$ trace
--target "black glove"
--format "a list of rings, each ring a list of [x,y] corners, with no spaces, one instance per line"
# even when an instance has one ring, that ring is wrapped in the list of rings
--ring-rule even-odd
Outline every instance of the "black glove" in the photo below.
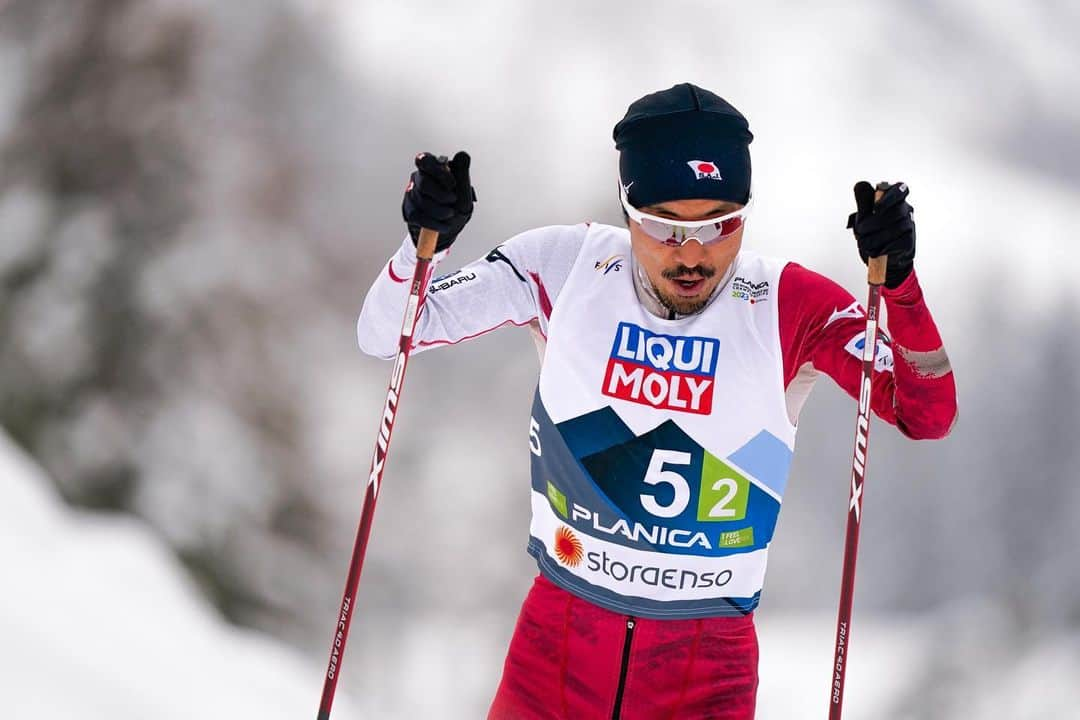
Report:
[[[849,216],[847,227],[853,229],[862,262],[867,263],[869,258],[887,255],[885,287],[890,289],[898,286],[911,274],[915,252],[915,230],[913,218],[913,208],[905,201],[910,189],[902,182],[894,184],[882,183],[877,187],[885,193],[875,204],[875,188],[865,181],[861,181],[854,186],[857,211]]]
[[[415,246],[418,241],[421,227],[429,228],[439,233],[436,252],[449,248],[471,217],[476,196],[469,179],[470,155],[460,150],[448,164],[445,157],[437,157],[429,153],[420,153],[415,160],[417,170],[413,172],[406,188],[402,206],[402,213]]]

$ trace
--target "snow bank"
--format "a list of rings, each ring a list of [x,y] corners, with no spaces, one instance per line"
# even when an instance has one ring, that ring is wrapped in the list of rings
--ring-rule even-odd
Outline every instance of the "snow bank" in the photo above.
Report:
[[[758,705],[757,720],[787,720],[810,717],[825,718],[828,712],[832,680],[833,645],[836,626],[836,615],[816,614],[772,614],[762,610],[757,614],[760,654]],[[909,622],[894,618],[865,618],[855,614],[852,623],[850,661],[846,675],[843,709],[845,720],[880,720],[891,715],[886,711],[900,704],[918,681],[918,669],[928,650],[925,623],[914,619]]]
[[[7,720],[187,720],[191,718],[248,718],[292,720],[316,715],[322,669],[275,642],[222,621],[185,575],[168,549],[134,519],[77,512],[64,506],[46,476],[0,432],[0,718]],[[928,694],[943,720],[1074,718],[1080,694],[1072,680],[1080,675],[1080,637],[1067,634],[1030,639],[1022,648],[1006,642],[1000,631],[1007,619],[996,606],[964,601],[933,615],[872,617],[855,614],[845,700],[845,719],[920,718],[915,709]],[[364,716],[384,720],[427,717],[474,719],[481,686],[493,689],[499,679],[489,663],[461,663],[462,649],[498,633],[480,617],[470,626],[450,627],[436,618],[417,616],[408,621],[409,633],[397,641],[408,648],[375,675],[354,670],[341,686],[364,690]],[[758,720],[824,717],[827,709],[835,615],[774,613],[764,610],[758,614],[761,655]],[[334,720],[360,717],[355,703],[339,695]]]
[[[1003,605],[987,599],[973,597],[946,604],[933,614],[874,616],[860,615],[857,605],[853,616],[843,710],[845,720],[1000,720],[1080,719],[1080,688],[1074,680],[1080,676],[1080,632],[1035,633],[1025,638]],[[761,654],[757,720],[785,720],[827,717],[836,614],[771,613],[764,609],[757,616]]]
[[[0,717],[12,720],[106,720],[188,720],[192,718],[249,718],[293,720],[316,715],[322,682],[321,669],[273,641],[228,625],[199,594],[168,550],[137,521],[122,517],[79,513],[64,507],[47,478],[4,434],[0,435],[0,647]],[[334,711],[335,720],[357,717],[340,695]]]

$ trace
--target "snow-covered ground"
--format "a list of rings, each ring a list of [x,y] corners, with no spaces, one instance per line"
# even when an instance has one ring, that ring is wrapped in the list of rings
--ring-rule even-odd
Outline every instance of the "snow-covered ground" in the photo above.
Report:
[[[856,610],[853,622],[844,710],[845,720],[1080,720],[1080,633],[1045,634],[1017,641],[1005,639],[1016,636],[1000,606],[973,599],[918,618],[861,618]],[[786,720],[826,716],[835,617],[758,614],[758,629],[762,648],[757,720]]]
[[[772,615],[759,611],[757,624],[761,651],[758,720],[778,720],[827,716],[832,680],[831,667],[836,618],[828,615]],[[851,629],[850,663],[847,673],[843,706],[845,717],[851,720],[866,720],[890,717],[884,710],[897,705],[915,684],[918,664],[925,654],[927,647],[923,623],[916,622],[909,624],[897,619],[868,619],[854,616]]]
[[[138,522],[121,516],[88,514],[65,507],[40,469],[0,432],[0,718],[7,720],[161,720],[199,718],[297,719],[316,715],[322,667],[262,635],[232,627],[221,619],[184,574],[173,554]],[[1066,635],[1038,638],[1020,648],[1006,645],[997,631],[1005,619],[992,605],[972,603],[922,617],[862,617],[855,613],[844,717],[851,719],[1031,720],[1080,718],[1080,638]],[[376,682],[345,671],[334,714],[337,720],[362,717],[376,719],[475,718],[480,688],[496,686],[497,679],[485,663],[461,663],[463,647],[494,632],[480,617],[473,628],[448,628],[441,619],[418,617],[400,642],[409,661]],[[757,616],[762,652],[758,720],[778,720],[826,715],[835,617],[818,614],[769,613],[767,609]],[[932,693],[941,712],[928,716],[913,699]],[[364,695],[362,705],[344,696],[347,688]]]
[[[86,514],[65,508],[40,470],[0,432],[0,718],[7,720],[177,720],[231,718],[288,719],[315,717],[322,685],[321,667],[267,637],[233,627],[222,619],[185,576],[174,555],[138,522],[122,516]],[[360,717],[340,693],[335,703],[335,720]]]

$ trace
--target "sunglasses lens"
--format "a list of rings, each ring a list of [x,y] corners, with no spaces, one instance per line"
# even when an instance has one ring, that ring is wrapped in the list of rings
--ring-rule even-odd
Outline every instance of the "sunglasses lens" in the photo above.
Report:
[[[625,186],[620,185],[620,200],[627,215],[639,224],[644,233],[661,243],[679,247],[691,238],[698,240],[704,246],[723,240],[737,231],[743,226],[750,202],[743,208],[730,216],[718,218],[719,222],[714,222],[704,225],[683,225],[676,222],[669,222],[647,214],[630,205]]]
[[[687,239],[696,238],[701,244],[706,245],[719,241],[737,231],[743,224],[743,218],[739,216],[725,220],[718,224],[702,226],[686,226],[669,224],[649,219],[643,219],[640,224],[644,232],[651,237],[663,243],[671,245],[682,245]]]
[[[654,239],[667,244],[677,245],[682,243],[683,237],[679,226],[671,225],[657,221],[648,219],[643,219],[640,224],[643,231],[648,235]]]
[[[742,227],[744,220],[743,216],[738,216],[724,221],[720,224],[718,237],[725,237],[732,234]]]

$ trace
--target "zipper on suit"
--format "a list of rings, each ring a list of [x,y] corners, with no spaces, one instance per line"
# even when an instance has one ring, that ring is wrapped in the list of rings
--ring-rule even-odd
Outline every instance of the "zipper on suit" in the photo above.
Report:
[[[619,720],[629,662],[634,629],[636,624],[636,618],[632,616],[627,616],[626,625],[619,677],[614,703],[612,715],[612,720]]]

